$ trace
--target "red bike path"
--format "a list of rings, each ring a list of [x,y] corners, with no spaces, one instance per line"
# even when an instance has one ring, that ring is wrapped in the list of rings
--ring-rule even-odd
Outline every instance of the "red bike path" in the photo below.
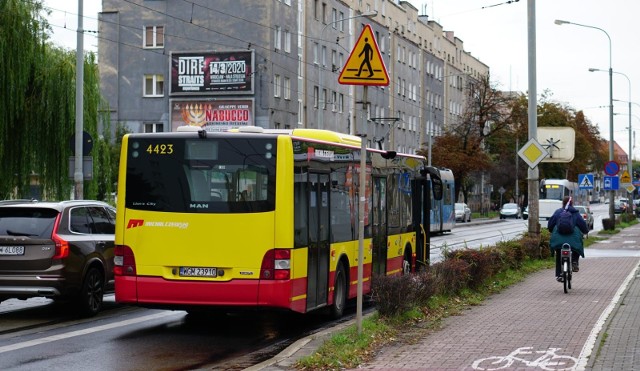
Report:
[[[469,308],[464,313],[444,319],[440,329],[430,332],[411,344],[395,343],[382,348],[370,362],[361,365],[359,369],[468,370],[507,369],[596,370],[627,370],[640,369],[640,284],[639,280],[640,250],[640,223],[588,247],[585,252],[586,258],[580,260],[580,271],[574,274],[571,291],[565,295],[562,284],[555,280],[553,268],[531,274],[523,281],[497,294],[492,295],[480,304]],[[276,357],[249,369],[280,370],[291,369],[298,358],[310,354],[328,337],[346,325],[298,341]]]

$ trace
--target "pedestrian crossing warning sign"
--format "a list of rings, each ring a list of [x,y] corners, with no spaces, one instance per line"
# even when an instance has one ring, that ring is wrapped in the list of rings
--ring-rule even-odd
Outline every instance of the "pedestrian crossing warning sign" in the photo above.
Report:
[[[371,28],[367,23],[363,30],[338,78],[338,83],[346,85],[361,85],[384,86],[389,85],[389,79],[385,64],[382,58],[375,38]]]
[[[580,189],[593,189],[594,187],[594,178],[593,174],[579,174],[578,177],[578,184]]]

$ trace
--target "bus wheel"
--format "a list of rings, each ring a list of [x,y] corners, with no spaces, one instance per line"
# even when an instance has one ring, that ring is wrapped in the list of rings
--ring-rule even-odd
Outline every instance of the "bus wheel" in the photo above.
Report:
[[[337,319],[342,317],[346,303],[347,295],[347,279],[346,274],[343,263],[339,263],[336,270],[335,274],[334,283],[334,288],[333,303],[330,307],[329,314],[331,318]]]
[[[409,253],[407,250],[404,255],[402,265],[402,273],[403,275],[412,273],[411,272],[411,258]]]

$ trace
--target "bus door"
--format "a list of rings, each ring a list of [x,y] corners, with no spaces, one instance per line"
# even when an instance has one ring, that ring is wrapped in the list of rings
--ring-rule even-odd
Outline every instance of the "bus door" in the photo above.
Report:
[[[428,210],[427,204],[424,200],[430,200],[427,183],[423,178],[416,178],[411,181],[412,192],[411,195],[413,226],[416,233],[416,265],[415,270],[418,271],[423,270],[429,258],[426,236],[429,226]]]
[[[373,203],[372,207],[373,213],[373,250],[372,252],[373,274],[379,274],[383,275],[386,273],[387,253],[387,225],[386,194],[386,178],[378,177],[373,177]]]
[[[329,205],[330,177],[328,173],[318,173],[310,172],[309,177],[309,231],[307,287],[307,311],[327,303],[328,294],[329,274],[330,233],[329,229],[330,225]]]

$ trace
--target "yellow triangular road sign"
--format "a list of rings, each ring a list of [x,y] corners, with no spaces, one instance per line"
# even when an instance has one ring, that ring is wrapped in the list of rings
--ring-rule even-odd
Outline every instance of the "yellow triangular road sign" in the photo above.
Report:
[[[389,79],[385,64],[382,58],[375,38],[372,31],[371,26],[366,24],[347,61],[339,76],[338,81],[340,84],[351,85],[362,85],[385,86],[389,85]]]
[[[631,183],[631,180],[629,172],[626,170],[625,170],[622,175],[620,179],[620,183]]]

